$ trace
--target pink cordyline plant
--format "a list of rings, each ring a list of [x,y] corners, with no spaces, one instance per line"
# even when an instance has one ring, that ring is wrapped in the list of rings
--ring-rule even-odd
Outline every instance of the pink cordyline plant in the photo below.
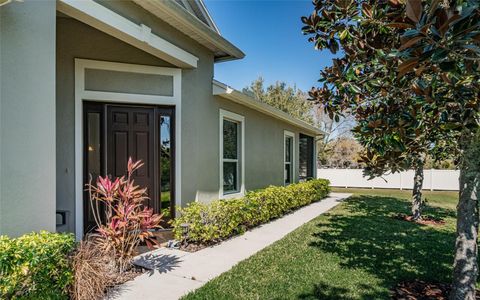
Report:
[[[99,176],[95,185],[90,181],[87,185],[94,217],[97,227],[97,232],[95,236],[97,243],[104,251],[114,254],[117,266],[121,272],[125,271],[130,265],[131,260],[135,254],[135,250],[141,242],[145,242],[150,249],[158,244],[151,230],[159,228],[162,216],[154,213],[152,208],[147,207],[145,204],[148,199],[146,188],[141,188],[133,182],[133,173],[144,165],[141,161],[134,162],[129,157],[127,168],[127,175],[113,180],[107,176],[103,177]]]

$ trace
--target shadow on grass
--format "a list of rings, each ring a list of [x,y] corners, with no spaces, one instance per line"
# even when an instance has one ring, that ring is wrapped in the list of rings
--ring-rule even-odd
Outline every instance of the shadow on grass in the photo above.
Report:
[[[341,258],[340,264],[341,268],[360,269],[374,275],[379,278],[384,292],[379,292],[372,288],[356,286],[359,290],[365,290],[368,295],[362,294],[361,299],[375,299],[388,297],[385,292],[397,283],[406,280],[421,279],[426,281],[445,282],[450,282],[451,265],[453,261],[454,229],[451,223],[444,226],[437,227],[425,226],[392,218],[392,216],[401,213],[408,213],[409,203],[395,198],[372,196],[355,196],[346,201],[344,208],[346,212],[331,215],[327,218],[323,218],[317,225],[319,230],[314,234],[315,240],[309,246],[318,248],[322,251],[333,253]],[[304,299],[347,299],[348,290],[328,285],[322,284],[314,287],[311,294],[299,296]],[[435,207],[429,207],[425,212],[431,216],[444,218],[454,216],[454,211]]]
[[[347,299],[351,299],[351,291],[347,288],[329,285],[324,283],[320,283],[315,285],[311,293],[305,293],[298,296],[298,299],[305,300],[311,300],[315,299],[330,300]],[[381,299],[385,295],[377,293],[374,291],[363,294],[361,299],[367,300],[374,299]],[[363,291],[364,290],[368,289],[368,286],[362,284],[360,287]]]

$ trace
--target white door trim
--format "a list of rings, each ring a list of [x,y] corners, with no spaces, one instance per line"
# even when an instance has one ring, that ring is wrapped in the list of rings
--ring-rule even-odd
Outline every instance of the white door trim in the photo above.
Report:
[[[119,63],[81,59],[75,59],[75,234],[78,241],[83,237],[83,194],[84,188],[83,175],[83,151],[84,147],[83,142],[83,101],[94,101],[124,103],[139,104],[162,105],[168,105],[175,106],[175,143],[175,203],[177,209],[181,206],[181,100],[181,69]],[[95,69],[148,74],[169,75],[173,77],[173,96],[158,96],[135,94],[110,92],[92,91],[85,90],[85,69]]]

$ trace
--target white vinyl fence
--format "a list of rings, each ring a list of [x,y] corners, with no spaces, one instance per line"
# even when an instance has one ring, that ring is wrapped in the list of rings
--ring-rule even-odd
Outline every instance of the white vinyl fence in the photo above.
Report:
[[[375,178],[369,181],[367,177],[363,177],[363,169],[317,169],[317,178],[322,178],[329,179],[332,187],[347,187],[372,188],[413,189],[414,170],[410,170],[398,173],[387,175],[382,178]],[[443,170],[429,169],[424,171],[424,178],[423,189],[432,190],[459,190],[459,170]]]

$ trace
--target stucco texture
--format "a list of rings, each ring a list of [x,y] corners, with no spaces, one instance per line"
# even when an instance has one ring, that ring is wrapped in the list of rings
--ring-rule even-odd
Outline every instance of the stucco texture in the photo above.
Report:
[[[35,230],[46,230],[55,231],[55,56],[55,13],[56,1],[38,1],[12,2],[0,8],[0,34],[1,38],[0,53],[0,203],[0,234],[6,234],[13,237]]]
[[[167,67],[175,67],[168,63],[71,18],[57,17],[57,148],[57,209],[69,211],[70,217],[66,226],[57,229],[63,231],[73,231],[75,227],[74,222],[75,193],[74,120],[74,59],[78,58]],[[204,105],[212,100],[213,53],[167,24],[157,19],[141,8],[127,1],[111,3],[101,3],[118,13],[125,15],[134,22],[140,22],[152,28],[152,32],[191,53],[199,58],[197,69],[182,69],[182,136],[176,138],[181,138],[182,150],[182,186],[181,193],[182,205],[188,202],[183,199],[193,199],[199,183],[197,174],[193,171],[201,159],[196,150],[201,142],[199,124],[204,111],[209,109]],[[126,88],[130,85],[134,86],[135,82],[125,82]]]
[[[248,191],[271,185],[283,185],[284,129],[295,133],[295,179],[298,179],[298,134],[300,130],[284,122],[219,97],[212,96],[212,82],[214,70],[214,57],[213,53],[190,38],[133,3],[126,1],[98,1],[103,5],[137,23],[149,26],[155,34],[198,57],[198,67],[194,69],[182,69],[182,99],[181,120],[182,134],[176,138],[181,140],[181,165],[181,202],[183,206],[192,201],[208,202],[219,197],[220,180],[219,175],[219,110],[223,109],[245,116],[245,186]],[[70,215],[66,226],[56,228],[60,231],[75,231],[75,156],[74,59],[78,58],[157,66],[174,67],[170,64],[80,22],[60,15],[57,18],[56,93],[56,189],[57,209],[69,211]],[[125,88],[134,87],[136,82],[125,82]]]
[[[204,179],[195,199],[206,202],[219,197],[220,173],[219,145],[220,141],[220,130],[219,126],[220,108],[243,116],[245,129],[245,152],[243,157],[245,166],[245,187],[246,191],[263,188],[269,185],[283,185],[284,181],[284,130],[295,133],[294,158],[294,180],[298,181],[298,134],[302,130],[277,119],[233,102],[217,96],[211,98],[208,110],[203,117],[202,126],[205,130],[202,142],[199,146],[199,157],[209,159],[202,159],[199,171],[204,170],[203,174],[209,174]]]

